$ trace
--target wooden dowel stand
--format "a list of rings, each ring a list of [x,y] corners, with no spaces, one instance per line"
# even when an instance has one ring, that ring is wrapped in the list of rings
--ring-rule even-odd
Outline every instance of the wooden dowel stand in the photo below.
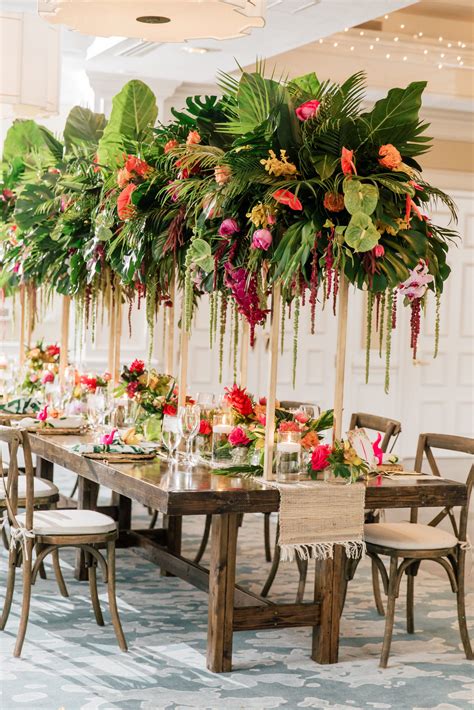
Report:
[[[338,300],[338,316],[337,339],[334,405],[334,414],[333,441],[341,438],[342,432],[343,402],[344,400],[344,388],[347,338],[348,304],[349,281],[342,273],[339,289]]]
[[[108,363],[107,368],[109,373],[113,378],[114,370],[115,346],[116,330],[116,307],[115,303],[116,295],[114,291],[112,291],[109,303],[109,328],[108,351]]]
[[[25,291],[25,285],[21,283],[20,288],[20,315],[19,338],[19,358],[20,366],[24,366],[26,354],[25,351],[25,338],[26,316]]]
[[[112,375],[114,383],[118,383],[120,376],[121,339],[122,331],[122,311],[121,288],[118,286],[117,291],[115,305],[115,333],[114,342],[113,365]]]
[[[281,296],[281,285],[278,283],[273,286],[272,293],[272,317],[269,348],[270,352],[270,358],[268,376],[266,415],[265,438],[264,463],[263,475],[265,480],[272,480],[273,476],[273,460],[275,428],[275,412],[276,392],[278,365],[279,332],[280,322]]]
[[[62,298],[61,332],[60,347],[59,372],[59,377],[60,385],[63,386],[64,384],[65,371],[68,364],[69,327],[70,309],[70,297],[65,294]]]
[[[240,359],[240,388],[247,388],[248,372],[248,364],[250,341],[250,333],[249,324],[246,318],[243,316],[242,325]]]
[[[180,366],[179,371],[178,394],[178,407],[185,406],[186,400],[187,379],[188,365],[189,334],[186,330],[184,320],[184,313],[181,320],[182,326],[181,325],[180,346]]]
[[[175,281],[175,276],[173,275],[170,284],[170,298],[172,305],[166,308],[165,316],[166,320],[166,337],[167,339],[165,353],[165,373],[171,375],[175,373],[174,366],[174,318],[176,290]]]

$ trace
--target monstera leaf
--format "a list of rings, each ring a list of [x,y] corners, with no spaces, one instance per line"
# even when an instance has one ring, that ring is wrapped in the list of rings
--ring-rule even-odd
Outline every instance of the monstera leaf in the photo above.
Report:
[[[371,251],[378,242],[380,235],[370,217],[363,212],[356,212],[352,217],[345,231],[345,240],[347,244],[357,252],[362,252]]]
[[[98,162],[114,169],[121,160],[127,144],[139,142],[147,139],[150,135],[158,113],[155,96],[149,87],[144,83],[138,80],[132,80],[126,84],[118,94],[113,98],[111,115],[98,145]]]
[[[374,184],[362,183],[358,180],[351,178],[346,178],[343,185],[344,195],[344,203],[348,212],[353,215],[359,212],[369,215],[373,213],[376,207],[379,197],[379,193],[378,189]]]
[[[104,114],[100,113],[95,113],[89,109],[78,106],[74,106],[71,110],[66,121],[64,132],[64,139],[67,151],[70,151],[73,145],[80,145],[87,144],[96,145],[103,134],[107,122]]]

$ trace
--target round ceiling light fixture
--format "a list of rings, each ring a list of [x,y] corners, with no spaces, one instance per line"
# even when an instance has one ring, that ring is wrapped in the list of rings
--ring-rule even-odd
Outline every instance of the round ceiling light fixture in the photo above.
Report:
[[[109,37],[135,37],[149,41],[164,42],[181,42],[193,39],[209,39],[220,40],[236,38],[248,35],[253,28],[262,28],[265,24],[266,0],[86,0],[38,0],[38,9],[40,16],[50,23],[63,25],[87,35]]]

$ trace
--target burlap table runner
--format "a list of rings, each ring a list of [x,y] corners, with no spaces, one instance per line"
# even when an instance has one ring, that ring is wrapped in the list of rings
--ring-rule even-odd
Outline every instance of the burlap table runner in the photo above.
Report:
[[[280,495],[279,545],[281,549],[281,561],[294,561],[296,553],[303,560],[332,558],[335,544],[343,545],[347,556],[351,558],[357,558],[365,553],[365,544],[363,538],[365,495],[365,485],[361,483],[347,484],[340,482],[330,483],[315,481],[303,481],[296,484],[280,484],[273,481],[262,481],[267,485],[278,488]]]

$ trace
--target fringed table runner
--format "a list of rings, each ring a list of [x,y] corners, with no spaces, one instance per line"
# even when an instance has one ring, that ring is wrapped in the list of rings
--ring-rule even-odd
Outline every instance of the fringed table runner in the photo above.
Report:
[[[365,485],[360,483],[346,484],[305,481],[294,484],[283,484],[265,481],[263,483],[279,488],[280,496],[279,543],[282,561],[293,561],[297,554],[302,560],[332,558],[335,544],[342,545],[348,558],[357,558],[365,554],[365,545],[363,537],[365,497]]]

